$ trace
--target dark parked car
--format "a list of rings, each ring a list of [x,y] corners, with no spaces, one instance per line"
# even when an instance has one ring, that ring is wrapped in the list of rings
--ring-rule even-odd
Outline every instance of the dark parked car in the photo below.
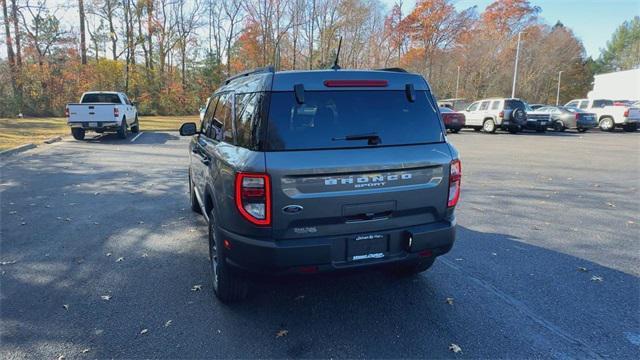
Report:
[[[456,112],[447,107],[440,107],[439,109],[446,129],[454,133],[458,133],[465,125],[465,115],[459,112]]]
[[[414,274],[428,269],[436,258],[452,249],[455,236],[455,208],[460,196],[461,166],[456,149],[447,140],[430,87],[422,76],[397,69],[376,71],[334,70],[274,72],[271,67],[241,74],[228,79],[212,96],[201,124],[187,123],[182,125],[179,134],[192,137],[189,147],[189,187],[192,210],[203,214],[209,226],[209,251],[214,293],[223,302],[243,299],[248,289],[247,274],[313,273],[385,266],[400,274]]]
[[[556,131],[565,131],[565,129],[576,129],[581,133],[598,126],[596,114],[587,112],[583,110],[575,108],[570,108],[559,106],[548,106],[537,110],[535,112],[549,114],[551,117],[550,127]]]

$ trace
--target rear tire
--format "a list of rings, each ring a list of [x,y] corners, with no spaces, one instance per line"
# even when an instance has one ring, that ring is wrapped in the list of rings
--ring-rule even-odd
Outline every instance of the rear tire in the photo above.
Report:
[[[117,134],[120,139],[126,139],[127,137],[127,126],[126,119],[123,118],[120,126],[117,131]]]
[[[221,302],[226,303],[238,302],[246,298],[248,291],[248,282],[246,275],[230,267],[226,262],[225,251],[224,247],[218,245],[222,238],[218,230],[213,209],[209,216],[209,252],[213,289],[216,296]]]
[[[482,128],[483,127],[475,127],[472,129],[476,132],[480,132]]]
[[[412,276],[425,271],[429,269],[433,265],[435,261],[435,257],[430,257],[432,258],[421,259],[417,262],[406,264],[398,265],[392,269],[393,273],[398,276],[403,277],[407,277]]]
[[[139,120],[137,116],[134,123],[131,127],[131,132],[134,133],[139,133]]]
[[[587,132],[588,129],[586,128],[578,128],[577,130],[578,132],[583,133]]]
[[[85,129],[81,128],[73,128],[71,129],[72,135],[75,140],[84,140],[85,136]]]
[[[496,127],[495,123],[492,119],[488,119],[483,122],[483,128],[484,132],[489,133],[495,133],[496,129]]]
[[[554,130],[558,132],[563,132],[565,131],[565,127],[563,123],[564,122],[558,121],[554,123]]]
[[[623,126],[623,130],[626,132],[633,132],[637,131],[638,125],[637,127],[637,123],[633,123],[631,124],[627,124]]]
[[[520,131],[519,130],[517,126],[513,126],[508,128],[508,132],[512,134],[516,134]]]
[[[455,128],[450,130],[452,131],[450,132],[455,133],[459,133],[461,129],[457,128]]]
[[[609,117],[605,117],[600,120],[599,126],[602,131],[605,131],[610,132],[614,130],[615,126],[615,124],[613,118]]]

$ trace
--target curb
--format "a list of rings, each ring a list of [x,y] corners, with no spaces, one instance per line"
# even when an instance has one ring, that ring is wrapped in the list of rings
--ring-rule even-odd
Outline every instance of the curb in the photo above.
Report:
[[[27,144],[23,145],[10,149],[4,150],[5,151],[0,151],[0,158],[4,158],[14,154],[20,153],[37,147],[38,146],[32,143]]]

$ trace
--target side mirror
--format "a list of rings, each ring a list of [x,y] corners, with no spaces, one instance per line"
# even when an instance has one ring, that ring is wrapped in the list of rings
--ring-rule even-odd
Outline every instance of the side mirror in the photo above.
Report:
[[[181,136],[192,136],[196,134],[197,132],[197,128],[196,124],[192,122],[188,122],[181,125],[179,132]]]
[[[131,101],[131,103],[132,105],[137,107],[139,103],[136,101]]]

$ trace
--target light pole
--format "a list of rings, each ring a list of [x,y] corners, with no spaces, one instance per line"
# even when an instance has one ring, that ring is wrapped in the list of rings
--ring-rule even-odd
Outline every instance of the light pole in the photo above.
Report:
[[[521,30],[518,34],[517,48],[516,52],[515,65],[513,79],[512,92],[511,97],[514,98],[515,96],[515,89],[517,77],[517,73],[519,56],[519,55],[521,36],[522,31]]]
[[[455,94],[454,99],[457,99],[458,97],[459,80],[460,76],[460,66],[457,66],[457,79],[456,83]]]
[[[559,104],[560,87],[561,81],[561,75],[563,72],[564,71],[559,71],[558,76],[557,93],[556,102],[556,106],[560,105]]]

